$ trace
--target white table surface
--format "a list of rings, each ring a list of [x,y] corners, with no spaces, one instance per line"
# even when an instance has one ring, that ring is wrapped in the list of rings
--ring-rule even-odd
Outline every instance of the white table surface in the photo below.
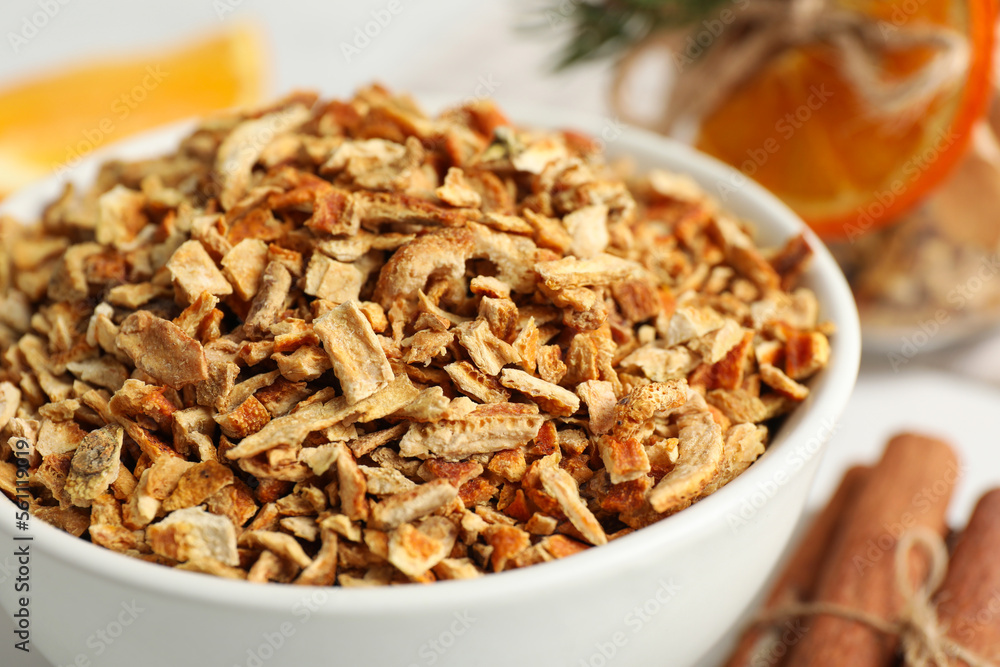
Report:
[[[345,95],[374,78],[396,89],[468,97],[487,84],[500,103],[536,103],[607,115],[606,92],[610,72],[605,64],[589,65],[555,77],[549,74],[552,52],[560,37],[558,26],[531,37],[515,29],[520,17],[540,3],[532,0],[422,0],[399,0],[403,9],[361,53],[347,63],[339,44],[352,41],[354,30],[370,19],[370,12],[388,6],[388,0],[310,1],[219,0],[236,8],[219,19],[212,0],[176,0],[158,3],[123,0],[76,0],[68,3],[16,54],[5,35],[22,27],[24,19],[38,11],[37,0],[4,0],[0,5],[0,87],[32,74],[76,61],[81,56],[148,49],[174,42],[197,31],[211,31],[222,21],[253,20],[264,26],[275,60],[272,91],[276,94],[298,87],[318,87],[331,94]],[[854,395],[828,451],[810,503],[818,508],[832,491],[844,469],[854,463],[874,460],[888,436],[900,430],[923,430],[952,440],[968,465],[951,510],[951,521],[961,525],[979,494],[1000,482],[1000,449],[995,440],[1000,428],[1000,389],[988,383],[1000,381],[1000,336],[986,337],[957,351],[945,351],[913,360],[895,374],[882,357],[867,360]],[[9,619],[0,616],[0,664],[4,667],[52,667],[35,653],[27,656],[11,648]]]

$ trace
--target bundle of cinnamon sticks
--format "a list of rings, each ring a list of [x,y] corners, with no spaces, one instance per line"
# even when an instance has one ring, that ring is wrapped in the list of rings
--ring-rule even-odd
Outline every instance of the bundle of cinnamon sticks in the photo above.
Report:
[[[897,552],[900,538],[917,531],[932,531],[944,538],[947,532],[946,512],[961,469],[953,449],[941,440],[906,433],[891,439],[880,462],[873,466],[849,469],[827,507],[816,517],[768,597],[760,616],[769,622],[756,622],[747,629],[725,667],[890,667],[909,664],[901,654],[900,637],[847,614],[814,612],[784,615],[782,609],[829,607],[895,622],[914,604],[897,579]],[[939,664],[967,667],[983,664],[1000,665],[1000,488],[981,497],[968,525],[953,543],[942,583],[933,594],[928,607],[936,613],[924,622],[933,636],[940,631],[941,642],[956,645],[983,661],[970,662],[957,658]],[[905,576],[916,590],[927,581],[932,554],[914,548],[904,556],[909,560]]]

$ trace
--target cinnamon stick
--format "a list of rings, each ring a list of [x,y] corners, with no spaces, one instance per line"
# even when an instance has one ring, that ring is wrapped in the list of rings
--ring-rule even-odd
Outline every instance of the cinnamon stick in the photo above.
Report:
[[[986,494],[979,500],[968,525],[956,544],[945,580],[936,595],[938,616],[949,637],[981,658],[992,661],[1000,660],[1000,488]]]
[[[818,574],[836,536],[842,527],[845,514],[856,499],[871,469],[864,466],[856,466],[847,471],[829,502],[816,517],[793,553],[764,603],[763,611],[773,610],[791,602],[801,602],[812,598]],[[751,625],[744,633],[734,651],[726,663],[726,667],[775,667],[789,651],[788,644],[800,636],[801,622],[796,620],[775,626]]]
[[[904,603],[896,584],[894,562],[897,539],[910,528],[924,527],[944,535],[946,510],[959,474],[959,467],[953,450],[942,441],[912,434],[894,437],[844,520],[844,527],[834,544],[816,586],[815,601],[834,604],[892,619],[898,616]],[[789,664],[798,667],[882,667],[891,663],[899,638],[883,634],[863,623],[831,615],[815,616],[801,641],[790,651]],[[918,551],[911,555],[910,572],[915,587],[927,577],[928,558]]]

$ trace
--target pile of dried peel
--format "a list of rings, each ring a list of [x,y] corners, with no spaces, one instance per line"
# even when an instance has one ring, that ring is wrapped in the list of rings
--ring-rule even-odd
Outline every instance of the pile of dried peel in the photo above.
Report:
[[[803,383],[828,363],[830,347],[814,293],[796,285],[811,253],[802,237],[770,252],[758,249],[747,226],[721,210],[688,179],[657,171],[628,184],[605,165],[592,139],[574,132],[534,132],[515,127],[487,100],[426,117],[409,99],[372,86],[345,103],[302,92],[257,111],[205,121],[166,158],[105,165],[92,189],[80,196],[68,189],[33,226],[3,220],[0,323],[2,353],[0,488],[15,496],[17,456],[27,460],[33,514],[110,549],[175,567],[261,582],[356,586],[466,578],[557,559],[622,536],[688,506],[738,476],[766,449],[769,423],[795,408],[810,392]]]

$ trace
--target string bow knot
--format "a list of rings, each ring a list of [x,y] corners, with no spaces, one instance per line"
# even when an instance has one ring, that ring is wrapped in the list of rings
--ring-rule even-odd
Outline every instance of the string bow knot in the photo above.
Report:
[[[792,603],[761,615],[757,620],[758,624],[771,625],[778,624],[794,618],[821,615],[829,615],[864,624],[884,634],[898,637],[906,665],[910,667],[952,667],[954,658],[962,661],[971,667],[998,667],[995,663],[978,656],[948,637],[937,616],[933,596],[943,582],[947,572],[949,557],[944,541],[936,532],[919,526],[908,531],[899,538],[894,555],[895,585],[904,602],[896,618],[887,619],[869,612],[834,603],[821,602],[809,603]],[[927,556],[928,574],[915,587],[911,564],[913,554],[919,550]],[[765,655],[770,647],[761,645],[760,653]]]

